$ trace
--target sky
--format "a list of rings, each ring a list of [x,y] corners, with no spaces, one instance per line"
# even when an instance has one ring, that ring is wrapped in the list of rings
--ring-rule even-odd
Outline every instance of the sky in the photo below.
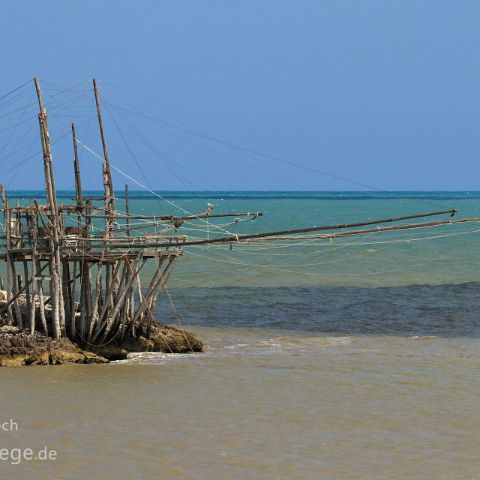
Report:
[[[83,0],[79,2],[22,0],[0,2],[1,77],[0,97],[36,76],[40,77],[50,121],[57,188],[73,187],[71,138],[67,137],[71,121],[77,120],[82,153],[82,174],[85,188],[100,188],[101,148],[92,105],[91,78],[99,79],[106,133],[116,188],[128,181],[130,188],[201,190],[480,190],[480,54],[480,1],[374,0],[222,0],[135,0]],[[0,102],[0,176],[9,189],[42,188],[42,158],[36,126],[34,88],[31,82]]]

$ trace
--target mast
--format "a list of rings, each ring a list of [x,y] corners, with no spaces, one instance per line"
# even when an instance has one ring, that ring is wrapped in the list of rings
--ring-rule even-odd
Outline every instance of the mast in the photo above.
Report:
[[[126,223],[126,235],[130,237],[130,219],[129,200],[129,190],[128,183],[126,183],[125,186],[125,203]]]
[[[40,128],[40,133],[43,153],[47,200],[50,215],[48,221],[51,228],[51,236],[50,240],[51,250],[51,257],[49,260],[50,276],[51,278],[50,289],[53,324],[53,333],[55,338],[60,338],[65,330],[65,316],[61,278],[62,276],[62,269],[59,244],[60,228],[59,215],[57,204],[55,185],[53,171],[53,164],[48,126],[48,122],[47,113],[43,103],[42,95],[38,78],[34,78],[35,87],[40,111],[38,115]]]
[[[83,211],[83,202],[80,169],[78,153],[78,148],[76,134],[76,124],[72,123],[71,127],[72,131],[72,137],[74,153],[74,163],[75,185],[76,194],[77,214],[77,224],[78,228],[81,228]]]
[[[41,140],[43,153],[47,200],[51,209],[52,219],[56,218],[57,209],[56,206],[56,195],[53,174],[53,167],[51,149],[48,127],[47,113],[43,103],[43,100],[40,86],[38,78],[34,78],[34,82],[40,111],[38,115],[39,120]]]
[[[96,79],[93,79],[93,85],[98,119],[103,151],[105,161],[103,167],[103,168],[105,199],[105,204],[106,216],[113,216],[115,209],[115,203],[109,157],[106,142],[99,98],[99,94]],[[107,218],[105,222],[106,233],[109,239],[114,223],[114,218]]]
[[[83,203],[82,194],[81,178],[80,173],[80,168],[78,154],[78,147],[76,137],[76,124],[72,123],[71,127],[72,131],[72,137],[74,152],[74,164],[75,180],[76,198],[77,206],[81,208]]]
[[[103,179],[105,199],[105,239],[104,250],[107,251],[107,243],[112,237],[112,233],[115,222],[115,203],[112,178],[108,153],[105,136],[99,98],[99,94],[96,79],[93,79],[93,84],[98,120],[104,156],[103,171]],[[113,293],[116,293],[117,282],[115,273],[119,264],[115,263],[112,265],[106,264],[105,283],[106,290],[110,292],[110,299],[113,304]]]

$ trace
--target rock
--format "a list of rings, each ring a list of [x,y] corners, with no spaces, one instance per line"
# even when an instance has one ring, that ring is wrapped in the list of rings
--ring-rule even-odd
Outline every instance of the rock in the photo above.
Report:
[[[93,346],[89,344],[76,344],[66,338],[55,340],[37,332],[33,335],[28,331],[8,325],[0,326],[0,366],[41,365],[57,365],[67,363],[106,363],[110,361],[127,359],[128,353],[149,352],[180,353],[202,352],[204,344],[191,333],[173,327],[154,324],[138,327],[135,336],[131,335],[127,337],[121,342],[111,342],[101,346]]]
[[[0,290],[0,303],[6,303],[8,299],[8,292],[4,290]]]
[[[57,365],[67,363],[107,363],[108,360],[91,352],[85,351],[66,338],[52,341],[50,348],[50,364]]]
[[[110,343],[104,346],[98,347],[89,346],[89,349],[97,354],[110,360],[121,360],[127,358],[128,353],[149,352],[180,353],[202,352],[204,344],[191,333],[173,327],[156,324],[143,332],[137,332],[137,337],[129,336],[120,343]]]
[[[99,347],[89,346],[89,349],[95,354],[105,358],[111,361],[123,360],[127,358],[129,351],[122,347],[116,344],[108,344]]]
[[[22,330],[19,328],[14,326],[10,326],[6,325],[1,327],[0,328],[0,333],[16,334],[20,332]]]
[[[5,327],[2,327],[0,334],[0,366],[43,365],[57,365],[67,363],[107,363],[108,360],[93,353],[84,351],[67,339],[54,340],[39,333],[32,335],[28,332],[24,331],[20,331],[15,333],[8,333],[3,331]]]
[[[20,332],[16,333],[0,333],[0,365],[11,365],[48,364],[49,354],[49,345],[52,340],[39,334],[31,335],[25,332]]]
[[[122,345],[128,352],[153,352],[176,353],[189,353],[202,351],[204,344],[200,341],[191,333],[167,326],[159,326],[147,336],[140,335],[138,338],[131,337],[127,338]]]
[[[147,337],[140,336],[139,342],[143,349],[142,351],[160,352],[171,353],[182,353],[201,352],[203,349],[203,343],[195,337],[192,333],[169,326],[162,326],[158,325],[153,332]]]

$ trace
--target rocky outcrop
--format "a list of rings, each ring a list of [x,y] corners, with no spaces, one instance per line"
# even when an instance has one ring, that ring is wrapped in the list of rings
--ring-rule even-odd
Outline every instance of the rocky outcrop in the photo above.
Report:
[[[56,340],[37,332],[32,335],[29,331],[5,325],[7,319],[4,311],[0,319],[0,366],[41,365],[58,365],[66,363],[78,363],[82,364],[97,363],[126,359],[129,353],[148,352],[181,353],[199,352],[203,350],[203,343],[190,332],[152,322],[145,325],[137,326],[136,330],[120,342],[114,340],[100,346],[95,346],[85,343],[76,344],[67,338]],[[27,316],[27,303],[25,295],[19,295],[19,307]],[[8,296],[6,291],[0,290],[0,305],[6,303]],[[50,305],[45,305],[45,314],[48,324],[51,320],[51,312]]]
[[[189,353],[203,351],[203,343],[195,337],[192,333],[169,326],[156,324],[144,332],[137,333],[138,336],[134,338],[127,338],[124,342],[124,348],[133,352],[143,351],[150,352],[179,353]]]
[[[39,333],[32,334],[14,327],[5,326],[0,328],[0,366],[44,365],[58,365],[66,363],[79,363],[83,364],[96,363],[108,363],[107,359],[91,352],[88,352],[83,350],[66,338],[58,340],[54,340]]]
[[[8,326],[0,327],[0,366],[45,365],[59,365],[67,363],[89,364],[94,363],[106,363],[110,361],[127,359],[128,353],[149,352],[180,353],[199,352],[203,350],[203,343],[195,337],[192,333],[172,327],[155,324],[150,326],[144,331],[137,331],[135,337],[129,336],[120,343],[111,342],[102,346],[82,345],[78,346],[67,338],[56,340],[39,333],[32,334],[28,331],[22,330],[16,327]]]
[[[128,353],[149,352],[182,353],[202,352],[204,344],[190,332],[172,327],[155,324],[144,331],[138,332],[135,337],[131,336],[126,338],[120,343],[111,343],[107,345],[98,347],[89,346],[88,348],[97,354],[109,359],[110,360],[116,360],[127,359]]]
[[[57,365],[67,363],[80,363],[84,364],[99,363],[108,363],[108,359],[89,351],[83,350],[67,338],[63,338],[58,340],[52,341],[50,348],[50,364]]]
[[[57,365],[67,363],[104,363],[110,361],[126,359],[129,353],[149,352],[184,353],[201,352],[204,344],[191,333],[177,328],[162,325],[155,322],[145,322],[135,326],[126,337],[120,341],[115,338],[99,346],[95,346],[86,342],[77,344],[66,338],[55,340],[38,332],[32,335],[29,330],[22,330],[13,326],[7,326],[7,314],[3,310],[0,314],[0,366],[39,365]],[[18,296],[18,306],[25,319],[29,316],[29,308],[26,295],[22,294]],[[51,306],[46,302],[44,311],[49,333],[53,330],[52,325]],[[5,306],[11,294],[4,290],[0,290],[0,306]],[[37,312],[37,322],[39,322],[40,310],[40,298],[35,295],[34,300]]]

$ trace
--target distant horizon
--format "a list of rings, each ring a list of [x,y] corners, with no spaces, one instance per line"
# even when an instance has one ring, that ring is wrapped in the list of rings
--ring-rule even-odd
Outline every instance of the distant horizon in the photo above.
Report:
[[[219,189],[153,189],[152,192],[159,193],[353,193],[372,194],[395,193],[480,193],[480,189],[476,190],[470,189],[404,189],[380,190],[352,190],[332,189],[318,190],[306,189],[304,190],[298,189]],[[21,189],[16,188],[12,189],[6,189],[6,193],[13,192],[27,192],[44,193],[43,189]],[[129,188],[129,194],[134,193],[142,193],[146,195],[151,195],[151,192],[140,189],[133,189]],[[66,193],[75,192],[75,189],[57,189],[57,193]],[[82,192],[104,192],[100,189],[83,189]],[[114,189],[114,193],[124,194],[124,190]]]
[[[154,192],[195,192],[193,193],[204,192],[206,193],[211,192],[294,192],[317,193],[406,193],[443,192],[447,193],[450,192],[480,192],[480,188],[477,190],[466,189],[458,190],[448,190],[442,189],[438,190],[430,189],[423,189],[387,190],[346,190],[336,189],[317,190],[305,189],[306,190],[297,189],[223,189],[214,190],[216,189],[166,189],[159,188],[151,190]],[[33,188],[10,188],[5,190],[8,192],[41,192],[43,189]],[[151,193],[147,190],[129,188],[129,193],[136,192],[141,192],[147,194]],[[103,192],[103,189],[82,189],[83,192]],[[74,189],[57,188],[57,192],[74,192]],[[114,189],[115,192],[124,192],[124,190]]]

